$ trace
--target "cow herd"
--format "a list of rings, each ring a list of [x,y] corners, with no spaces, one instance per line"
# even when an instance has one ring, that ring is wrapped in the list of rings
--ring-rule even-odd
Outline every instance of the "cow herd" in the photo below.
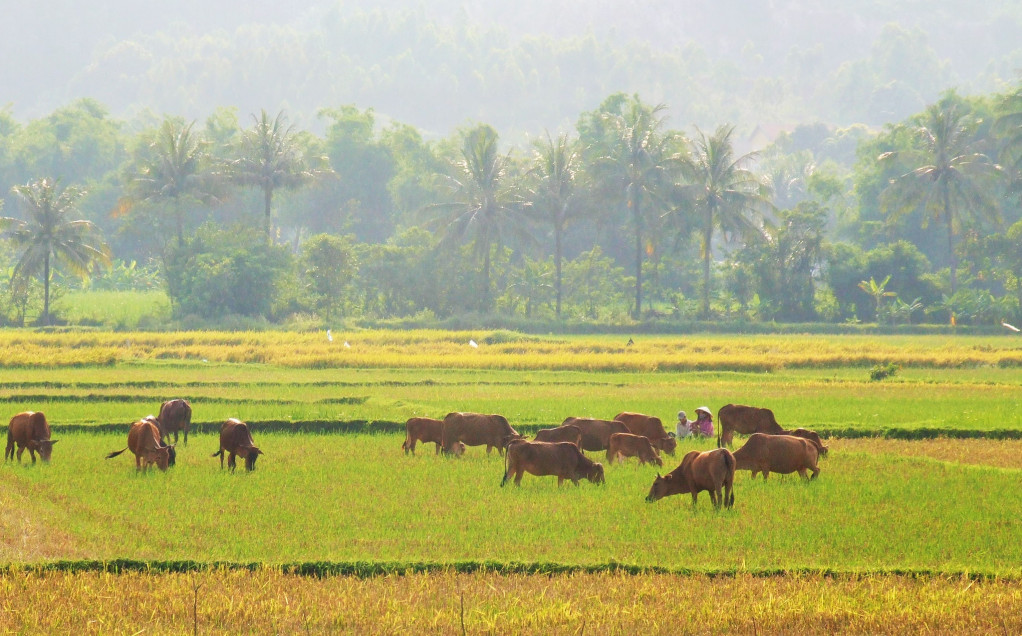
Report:
[[[533,440],[525,440],[502,415],[454,412],[440,420],[415,416],[406,422],[406,436],[402,446],[404,452],[414,454],[417,443],[434,443],[435,453],[462,456],[469,446],[485,446],[488,454],[495,449],[505,458],[502,486],[512,479],[518,487],[524,474],[558,477],[558,486],[568,479],[576,485],[582,479],[605,484],[604,466],[584,454],[605,452],[607,465],[633,456],[641,463],[663,467],[661,452],[673,456],[678,445],[675,435],[666,431],[660,418],[633,412],[620,412],[612,420],[567,417],[560,426],[539,430]],[[716,449],[686,453],[678,467],[663,477],[659,472],[646,498],[650,503],[669,495],[691,493],[694,505],[699,492],[708,491],[714,507],[733,505],[733,483],[735,470],[750,470],[753,477],[762,472],[765,481],[771,472],[783,474],[797,473],[805,479],[819,475],[818,458],[828,452],[815,432],[800,428],[789,432],[778,425],[770,409],[728,404],[718,411],[719,432]],[[177,399],[162,403],[159,416],[148,415],[130,425],[126,448],[107,454],[108,460],[130,450],[135,457],[137,470],[145,470],[154,465],[162,471],[175,464],[178,435],[181,431],[186,445],[192,412],[187,400]],[[9,420],[5,460],[20,458],[27,448],[34,464],[37,452],[43,461],[49,461],[56,440],[50,439],[50,429],[43,412],[21,412]],[[236,457],[244,458],[246,470],[253,470],[261,451],[255,444],[247,424],[232,417],[221,425],[219,450],[215,454],[223,469],[225,454],[230,471],[234,471]],[[729,449],[735,432],[749,436],[745,444],[732,453]]]
[[[183,432],[183,438],[186,445],[192,412],[189,402],[181,398],[162,403],[159,416],[149,415],[129,425],[126,448],[106,454],[107,459],[114,458],[129,450],[135,457],[137,471],[144,471],[154,465],[163,472],[176,463],[176,447],[179,432]],[[24,450],[29,450],[32,462],[36,462],[36,452],[45,463],[50,460],[53,446],[58,440],[50,440],[50,427],[43,413],[28,411],[16,415],[9,421],[5,459],[13,459],[17,448],[17,458],[20,463]],[[222,470],[226,452],[229,469],[233,472],[236,465],[236,457],[243,457],[247,471],[254,470],[257,457],[263,453],[255,444],[246,423],[230,418],[221,425],[219,450],[212,457],[219,456]],[[174,443],[169,442],[173,433]]]
[[[605,452],[608,465],[628,457],[637,457],[640,464],[664,465],[660,452],[673,456],[677,447],[677,437],[666,432],[660,418],[633,412],[621,412],[611,420],[567,417],[560,426],[539,430],[533,440],[525,440],[502,415],[452,412],[442,420],[419,417],[409,419],[406,424],[406,436],[402,446],[404,452],[414,454],[417,443],[435,443],[435,452],[461,456],[468,446],[485,446],[488,454],[495,448],[506,457],[501,487],[511,479],[519,487],[523,475],[556,476],[560,486],[567,479],[576,485],[582,479],[605,484],[604,466],[588,458],[585,453]],[[819,475],[818,458],[828,452],[816,433],[807,429],[783,430],[769,409],[730,404],[719,409],[720,433],[715,450],[688,452],[676,469],[663,476],[658,474],[645,500],[653,502],[670,495],[690,493],[695,505],[699,491],[708,491],[714,507],[731,507],[734,501],[733,484],[735,470],[750,470],[753,477],[762,472],[765,481],[771,472],[783,474],[798,473],[805,480]],[[733,453],[727,448],[733,441],[734,432],[749,435],[745,444]]]

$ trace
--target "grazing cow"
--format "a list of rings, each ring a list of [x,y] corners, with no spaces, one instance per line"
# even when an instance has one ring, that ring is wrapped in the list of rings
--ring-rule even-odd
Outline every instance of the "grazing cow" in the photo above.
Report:
[[[772,435],[755,433],[749,437],[744,446],[734,452],[737,470],[751,470],[753,479],[758,472],[762,472],[765,482],[770,472],[785,474],[798,472],[803,479],[807,478],[806,470],[813,470],[812,479],[816,478],[820,471],[817,465],[818,452],[816,446],[810,441],[804,438],[785,435]]]
[[[582,431],[579,427],[572,425],[566,425],[553,428],[543,429],[536,433],[535,441],[550,442],[571,442],[577,446],[581,446]]]
[[[646,436],[624,433],[616,433],[610,436],[607,454],[607,463],[612,464],[615,460],[630,457],[638,457],[640,464],[650,463],[663,467],[663,462],[657,451]]]
[[[109,453],[105,459],[109,459],[115,457],[130,449],[136,459],[136,470],[142,470],[147,469],[154,464],[162,471],[166,471],[170,463],[171,454],[175,451],[173,445],[163,445],[160,439],[160,431],[155,419],[150,416],[132,424],[128,433],[128,446],[122,450]]]
[[[778,434],[783,434],[783,430],[776,421],[773,413],[770,409],[741,405],[728,404],[720,408],[718,412],[718,423],[719,427],[718,442],[718,447],[731,446],[735,432],[747,435],[755,433]]]
[[[223,469],[225,450],[228,454],[228,466],[231,473],[236,469],[236,456],[244,457],[246,470],[250,471],[254,470],[257,457],[264,452],[255,446],[247,424],[231,417],[222,424],[220,435],[220,448],[212,457],[220,456],[221,469]]]
[[[17,445],[17,458],[20,464],[24,450],[28,448],[33,465],[36,461],[36,452],[38,452],[41,459],[45,462],[50,461],[53,445],[59,440],[50,440],[51,432],[47,421],[43,412],[33,412],[29,411],[17,414],[10,420],[7,433],[7,443],[5,451],[5,460],[13,459],[15,454],[15,445]]]
[[[406,438],[402,445],[405,454],[411,453],[414,456],[416,443],[420,441],[423,443],[431,442],[435,444],[435,453],[439,454],[442,443],[442,435],[443,421],[430,418],[418,417],[414,417],[407,420],[406,425]]]
[[[576,426],[582,431],[582,439],[580,448],[584,451],[596,452],[608,450],[610,436],[616,433],[629,433],[624,423],[614,420],[601,420],[586,418],[569,417],[563,421],[561,426],[571,425]]]
[[[815,431],[803,428],[798,428],[791,431],[785,431],[781,434],[803,438],[808,440],[816,446],[818,453],[820,457],[825,457],[829,451],[829,447],[823,445],[821,438]]]
[[[577,487],[579,479],[585,478],[594,483],[604,483],[604,470],[602,464],[595,463],[584,455],[576,444],[569,442],[542,442],[515,440],[507,448],[505,472],[501,484],[502,488],[513,475],[515,486],[519,486],[524,473],[528,472],[537,476],[545,476],[554,475],[558,477],[558,486],[562,486],[564,479],[570,479]]]
[[[697,501],[697,494],[704,490],[709,491],[712,503],[717,510],[723,505],[730,509],[734,503],[733,484],[737,461],[728,449],[719,448],[706,452],[692,451],[685,455],[680,465],[666,476],[657,475],[645,500],[651,503],[669,495],[691,493],[693,507]]]
[[[504,450],[511,441],[523,438],[520,434],[512,428],[504,416],[493,414],[489,415],[474,413],[453,412],[446,415],[443,421],[442,434],[442,447],[445,453],[459,454],[456,445],[459,441],[468,446],[478,446],[485,445],[488,455],[493,448],[497,448],[499,453],[503,456]]]
[[[161,432],[160,446],[169,448],[168,467],[173,467],[176,463],[176,450],[173,446],[168,444],[162,437],[164,433],[160,427],[160,423],[157,417],[151,414],[146,416],[143,420],[149,421],[156,426]]]
[[[631,412],[622,412],[615,416],[614,420],[623,422],[631,434],[646,436],[655,447],[673,457],[677,446],[676,437],[665,430],[661,420],[657,417]]]
[[[170,443],[170,433],[174,434],[174,444],[178,442],[178,431],[184,431],[184,443],[187,444],[189,428],[191,422],[192,410],[189,403],[183,399],[173,399],[162,403],[158,418],[161,434],[161,438],[165,436],[168,444]]]

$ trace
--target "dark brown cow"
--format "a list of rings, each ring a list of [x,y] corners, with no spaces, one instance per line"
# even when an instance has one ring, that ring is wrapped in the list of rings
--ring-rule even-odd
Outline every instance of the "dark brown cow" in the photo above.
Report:
[[[109,459],[117,456],[130,449],[136,459],[136,470],[148,469],[154,463],[162,472],[167,470],[174,447],[163,445],[160,439],[160,430],[154,419],[150,416],[132,424],[128,433],[128,446],[122,450],[110,453],[105,457]]]
[[[723,448],[703,452],[692,451],[685,455],[680,465],[666,476],[657,475],[645,500],[651,503],[669,495],[691,493],[693,507],[696,503],[698,493],[704,490],[709,491],[712,503],[717,510],[723,505],[730,509],[734,503],[733,484],[737,461],[730,451]]]
[[[616,433],[610,436],[607,453],[607,463],[612,464],[615,460],[630,457],[638,457],[640,464],[652,463],[658,466],[663,466],[663,462],[657,451],[646,436],[627,433]]]
[[[632,412],[621,412],[615,416],[614,420],[620,421],[625,424],[631,434],[646,436],[655,447],[673,457],[677,446],[677,439],[666,431],[660,418]]]
[[[247,424],[231,417],[222,424],[220,435],[220,448],[212,457],[220,456],[221,469],[223,469],[225,450],[228,454],[228,466],[231,472],[235,471],[236,463],[236,456],[244,457],[246,470],[250,471],[254,470],[257,457],[264,453],[255,445]]]
[[[807,479],[807,470],[813,470],[812,479],[816,478],[820,471],[817,465],[818,453],[815,444],[804,438],[785,435],[772,435],[756,433],[751,435],[743,446],[734,452],[737,470],[751,470],[753,479],[758,472],[762,472],[765,481],[770,472],[785,474],[798,472],[803,479]]]
[[[435,419],[422,417],[414,417],[407,420],[406,425],[406,438],[402,445],[405,454],[410,453],[414,455],[417,442],[427,443],[431,442],[435,444],[435,454],[439,454],[442,443],[442,437],[443,421]]]
[[[503,456],[504,450],[511,441],[523,438],[520,434],[511,427],[506,418],[500,415],[456,412],[451,412],[444,418],[442,430],[442,447],[445,452],[457,454],[456,443],[461,442],[468,446],[477,446],[486,445],[488,455],[493,448],[497,448],[499,453]]]
[[[170,444],[170,433],[174,434],[174,444],[178,442],[178,432],[183,431],[184,443],[187,444],[188,434],[191,421],[192,411],[189,403],[183,399],[173,399],[162,403],[158,419],[162,437],[166,437],[166,443]]]
[[[720,408],[718,412],[718,424],[719,428],[718,441],[718,447],[729,446],[733,443],[733,435],[735,432],[747,435],[755,433],[778,434],[783,434],[783,430],[777,422],[771,409],[740,405],[729,404]]]
[[[783,431],[783,433],[781,434],[804,438],[808,440],[816,446],[819,456],[823,457],[827,455],[829,451],[828,447],[823,445],[821,438],[815,431],[803,428],[798,428],[791,431]]]
[[[17,414],[10,420],[7,433],[7,443],[5,451],[5,460],[13,459],[15,454],[15,445],[17,445],[17,458],[20,464],[24,450],[28,448],[33,465],[36,461],[36,451],[43,461],[47,462],[51,459],[52,447],[59,440],[50,440],[51,432],[47,421],[43,412],[33,412],[29,411]]]
[[[570,479],[577,487],[579,479],[585,478],[594,483],[604,483],[604,470],[602,464],[596,463],[584,456],[578,446],[570,442],[541,442],[516,440],[508,446],[506,457],[506,468],[501,484],[502,488],[513,475],[515,486],[519,486],[524,472],[539,476],[548,476],[553,475],[558,477],[558,486],[562,486],[564,479]]]
[[[581,447],[582,431],[579,427],[572,425],[566,425],[553,428],[539,430],[535,437],[535,441],[552,442],[569,442]]]
[[[569,417],[563,421],[561,426],[571,425],[576,426],[582,431],[582,439],[580,448],[585,451],[596,452],[605,451],[609,446],[610,436],[616,433],[629,433],[624,423],[614,420],[601,420],[586,418]]]

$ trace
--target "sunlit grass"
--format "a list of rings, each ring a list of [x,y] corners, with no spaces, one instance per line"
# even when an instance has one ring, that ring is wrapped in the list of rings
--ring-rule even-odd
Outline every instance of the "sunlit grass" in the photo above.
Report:
[[[107,291],[75,291],[65,295],[55,301],[51,312],[70,324],[115,326],[120,329],[137,329],[142,322],[148,321],[154,324],[159,324],[168,320],[171,315],[171,305],[168,297],[164,291],[137,291],[129,292]]]
[[[594,633],[672,634],[689,632],[784,633],[1017,633],[1022,631],[1022,585],[1016,580],[973,581],[954,577],[848,576],[737,577],[592,575],[538,576],[439,573],[362,579],[350,577],[304,578],[269,569],[254,572],[217,571],[188,574],[16,574],[0,577],[0,630],[35,633],[168,633],[224,631],[245,633],[461,633],[462,623],[467,633],[563,634]]]
[[[0,467],[2,526],[40,529],[15,540],[2,538],[0,560],[23,561],[62,554],[70,558],[188,559],[275,562],[315,560],[424,561],[452,562],[459,560],[544,561],[587,564],[612,562],[698,569],[830,568],[845,571],[903,568],[938,572],[975,571],[1019,575],[1022,553],[1016,531],[1022,500],[1006,495],[1022,488],[1022,471],[963,466],[897,456],[836,452],[822,464],[822,477],[811,483],[775,476],[767,483],[738,474],[735,511],[714,513],[705,492],[694,511],[686,495],[647,505],[643,500],[657,469],[630,464],[608,468],[606,486],[556,487],[556,480],[526,476],[521,488],[500,488],[503,460],[473,448],[462,460],[402,455],[399,436],[261,435],[255,439],[265,453],[256,472],[227,474],[209,454],[217,448],[213,435],[195,436],[178,454],[178,466],[168,472],[137,476],[131,456],[104,460],[105,453],[124,447],[123,437],[110,435],[65,435],[50,465]]]

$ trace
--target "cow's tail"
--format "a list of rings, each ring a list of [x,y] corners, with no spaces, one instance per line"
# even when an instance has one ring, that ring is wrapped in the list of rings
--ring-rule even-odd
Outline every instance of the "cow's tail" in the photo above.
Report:
[[[506,452],[503,457],[504,473],[501,482],[500,486],[503,487],[509,479],[508,471],[509,469],[509,461],[510,453]]]
[[[717,442],[717,448],[722,448],[722,439],[723,427],[719,425],[718,429]]]
[[[724,461],[726,472],[724,483],[724,503],[725,507],[730,508],[734,506],[734,497],[733,486],[736,464],[733,454],[725,450]]]
[[[105,458],[108,459],[115,457],[121,454],[127,450],[128,449],[126,446],[125,448],[119,451],[112,452],[108,454]]]
[[[211,457],[223,457],[224,451],[223,447],[221,449],[211,455]]]

